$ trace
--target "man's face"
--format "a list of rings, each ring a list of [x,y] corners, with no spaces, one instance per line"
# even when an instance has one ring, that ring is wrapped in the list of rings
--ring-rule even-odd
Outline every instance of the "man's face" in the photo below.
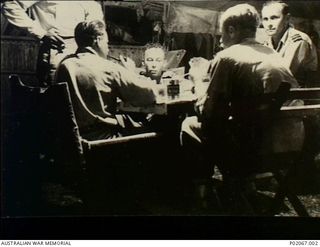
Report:
[[[106,32],[104,32],[104,34],[100,36],[97,37],[97,51],[100,56],[104,58],[106,58],[109,51],[108,42],[108,37]]]
[[[145,51],[145,55],[144,62],[146,67],[146,71],[149,76],[153,79],[161,76],[164,64],[165,59],[165,55],[163,49],[159,48],[150,48]]]
[[[272,37],[274,36],[283,34],[287,27],[288,23],[288,15],[283,15],[282,11],[283,7],[282,8],[281,4],[276,3],[271,5],[265,6],[262,10],[262,23],[266,31],[267,35]]]

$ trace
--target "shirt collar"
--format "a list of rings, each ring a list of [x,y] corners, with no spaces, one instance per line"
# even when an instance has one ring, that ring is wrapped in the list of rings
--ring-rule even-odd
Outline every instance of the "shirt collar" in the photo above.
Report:
[[[292,28],[289,26],[283,35],[279,42],[277,47],[273,47],[272,37],[269,37],[268,43],[267,43],[269,47],[279,52],[279,51],[283,46],[286,42],[288,40],[289,34]]]
[[[290,32],[292,28],[290,27],[288,27],[288,28],[284,34],[283,35],[278,45],[278,48],[281,42],[282,44],[282,45],[286,43],[288,39],[289,35],[289,31]]]
[[[98,56],[98,54],[92,47],[88,46],[83,48],[78,48],[76,52],[77,54],[80,53],[90,53]]]
[[[244,44],[249,44],[247,43],[252,44],[252,43],[257,44],[258,43],[254,37],[250,37],[252,38],[246,38],[244,39],[239,43]]]

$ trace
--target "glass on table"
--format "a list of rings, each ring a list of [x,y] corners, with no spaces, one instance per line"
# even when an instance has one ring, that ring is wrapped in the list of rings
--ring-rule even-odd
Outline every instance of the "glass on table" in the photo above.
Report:
[[[191,81],[193,81],[195,88],[195,92],[197,96],[201,96],[206,90],[208,86],[209,82],[209,71],[210,61],[201,57],[197,57],[190,59],[189,63],[190,67],[189,72],[189,77]]]
[[[168,99],[167,94],[166,85],[161,83],[162,84],[156,84],[155,87],[156,103],[159,104],[163,104],[167,102],[167,97]]]

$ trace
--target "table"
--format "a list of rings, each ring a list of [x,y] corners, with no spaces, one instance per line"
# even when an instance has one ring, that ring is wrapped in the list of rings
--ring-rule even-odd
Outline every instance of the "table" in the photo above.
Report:
[[[131,104],[121,101],[118,102],[118,110],[122,112],[133,112],[148,113],[152,113],[158,115],[167,115],[172,109],[183,108],[192,108],[197,98],[192,88],[190,80],[183,80],[179,82],[179,93],[173,96],[166,94],[165,98],[161,103],[157,103],[153,105],[145,106],[132,106]]]

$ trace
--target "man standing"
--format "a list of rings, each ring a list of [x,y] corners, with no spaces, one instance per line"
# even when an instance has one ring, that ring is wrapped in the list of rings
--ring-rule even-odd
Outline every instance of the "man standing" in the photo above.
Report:
[[[275,93],[281,88],[297,86],[297,82],[282,61],[281,57],[271,49],[256,42],[255,37],[256,29],[259,24],[258,12],[249,4],[240,4],[226,10],[221,17],[220,27],[222,34],[222,40],[225,50],[221,51],[211,62],[209,70],[209,85],[207,90],[198,100],[196,104],[197,116],[187,118],[182,124],[181,141],[186,151],[188,166],[193,178],[204,179],[209,179],[213,173],[213,164],[217,164],[225,178],[232,177],[240,179],[246,177],[257,168],[256,155],[259,151],[262,144],[261,138],[265,133],[260,132],[266,129],[265,123],[261,118],[262,109],[268,109],[272,107],[271,102],[258,101],[263,95]],[[201,156],[209,159],[200,162],[192,158]]]
[[[24,29],[41,41],[41,44],[38,57],[37,70],[38,78],[41,84],[52,84],[54,73],[59,62],[67,55],[75,52],[76,48],[76,44],[74,38],[74,29],[79,22],[87,20],[104,19],[101,7],[99,3],[92,0],[86,1],[49,1],[35,0],[30,1],[16,0],[11,1],[4,1],[2,8],[2,12],[9,22],[16,26]],[[31,15],[30,16],[26,13],[27,9]]]
[[[83,22],[79,23],[75,30],[75,37],[78,47],[77,52],[69,56],[62,61],[57,69],[56,78],[56,82],[63,82],[67,81],[73,84],[72,87],[75,92],[78,101],[83,102],[84,106],[80,106],[73,101],[75,114],[79,128],[82,137],[89,140],[96,140],[117,137],[128,134],[139,130],[135,127],[141,127],[140,123],[136,123],[130,116],[124,114],[120,115],[116,115],[117,97],[124,101],[136,106],[142,106],[153,105],[157,100],[157,96],[161,88],[155,84],[150,82],[150,79],[141,76],[120,65],[107,60],[108,48],[108,37],[105,29],[105,25],[102,21],[96,20],[95,21]],[[82,116],[85,109],[87,117]]]
[[[289,10],[289,6],[285,3],[281,1],[269,1],[264,4],[262,10],[262,23],[266,32],[270,39],[266,41],[266,45],[278,52],[285,60],[285,62],[301,86],[311,86],[316,76],[318,65],[317,51],[314,45],[308,35],[289,26],[290,15]]]

